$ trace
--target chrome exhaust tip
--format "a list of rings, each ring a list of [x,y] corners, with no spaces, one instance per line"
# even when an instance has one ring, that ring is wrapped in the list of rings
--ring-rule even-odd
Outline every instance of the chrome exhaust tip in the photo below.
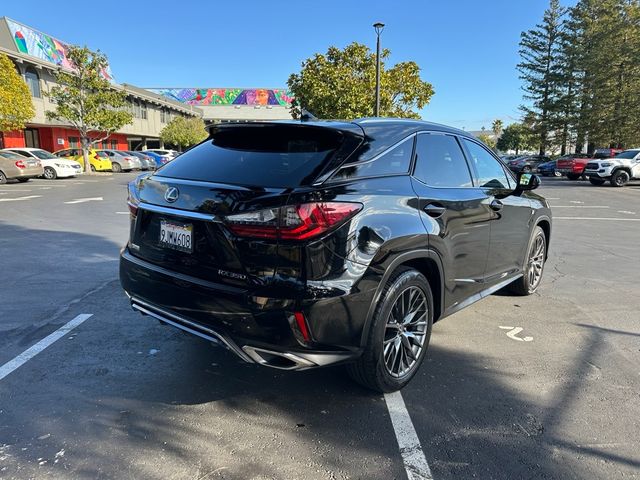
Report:
[[[261,365],[283,370],[301,370],[319,366],[313,362],[292,353],[286,352],[279,352],[246,345],[241,348],[252,360]]]

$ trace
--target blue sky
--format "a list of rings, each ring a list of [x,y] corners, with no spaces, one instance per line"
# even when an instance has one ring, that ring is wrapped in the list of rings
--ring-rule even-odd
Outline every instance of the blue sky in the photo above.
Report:
[[[146,87],[284,87],[289,74],[299,70],[302,61],[316,52],[323,52],[331,45],[343,47],[354,40],[375,47],[375,33],[371,25],[378,20],[386,24],[381,43],[392,52],[389,64],[414,59],[422,69],[421,78],[434,84],[435,94],[430,104],[421,112],[424,119],[471,130],[489,128],[493,119],[500,118],[507,124],[518,119],[522,93],[517,72],[519,34],[540,21],[549,0],[505,0],[393,1],[389,0],[257,1],[129,1],[111,0],[107,2],[67,1],[56,3],[32,0],[26,2],[6,2],[0,9],[0,13],[70,43],[84,44],[107,53],[117,82]]]

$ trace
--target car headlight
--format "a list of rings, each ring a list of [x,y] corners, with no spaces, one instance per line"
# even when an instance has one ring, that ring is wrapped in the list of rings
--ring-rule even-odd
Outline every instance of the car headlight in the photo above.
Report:
[[[613,165],[609,162],[604,162],[599,165],[602,167],[609,167]]]

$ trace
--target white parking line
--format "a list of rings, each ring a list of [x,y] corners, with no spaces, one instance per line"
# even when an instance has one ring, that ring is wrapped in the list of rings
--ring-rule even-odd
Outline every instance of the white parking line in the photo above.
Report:
[[[554,216],[553,219],[556,220],[575,220],[604,221],[623,221],[640,222],[640,219],[630,218],[600,217],[558,217]]]
[[[420,443],[401,394],[398,390],[397,392],[387,393],[384,396],[397,440],[407,475],[409,480],[431,480],[433,479],[429,466],[425,457]]]
[[[88,202],[93,201],[103,201],[103,197],[91,197],[89,198],[84,198],[76,199],[71,201],[63,202],[66,204],[75,204]]]
[[[549,207],[554,208],[581,208],[602,209],[606,209],[611,208],[608,206],[597,206],[577,205],[564,206],[556,205],[552,205]]]
[[[29,189],[2,189],[0,192],[30,192],[33,190]]]
[[[58,340],[92,316],[92,314],[80,314],[63,326],[35,344],[16,357],[0,367],[0,380],[1,380],[41,352],[56,341]]]
[[[19,197],[13,198],[4,198],[0,199],[0,202],[5,202],[18,201],[29,200],[35,198],[39,198],[43,196],[39,195],[32,195],[30,196]]]
[[[127,211],[118,211],[114,213],[117,213],[115,214],[124,215],[128,215],[131,213]]]
[[[635,212],[623,210],[620,211],[617,211],[617,213],[630,214],[634,215],[637,213]]]

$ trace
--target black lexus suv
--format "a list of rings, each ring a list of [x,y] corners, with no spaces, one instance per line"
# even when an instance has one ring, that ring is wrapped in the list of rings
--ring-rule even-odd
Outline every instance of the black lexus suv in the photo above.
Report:
[[[506,286],[519,296],[533,293],[540,284],[551,230],[551,214],[545,199],[529,191],[540,185],[538,177],[524,172],[515,177],[490,150],[466,132],[422,121],[390,119],[363,119],[350,122],[281,122],[220,124],[212,128],[209,138],[153,173],[142,175],[129,185],[130,238],[120,257],[120,280],[135,310],[178,328],[227,347],[244,361],[287,370],[300,370],[344,362],[355,380],[377,391],[394,391],[409,383],[425,357],[433,323]]]

